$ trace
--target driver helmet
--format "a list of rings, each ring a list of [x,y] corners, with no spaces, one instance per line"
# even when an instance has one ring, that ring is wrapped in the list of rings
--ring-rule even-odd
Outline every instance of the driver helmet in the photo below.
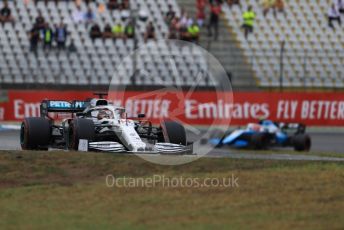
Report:
[[[262,127],[261,125],[252,123],[248,125],[248,130],[256,132],[260,132]]]
[[[111,118],[110,113],[110,111],[108,110],[99,110],[97,117],[98,121],[99,120],[105,119],[103,118],[109,119]]]

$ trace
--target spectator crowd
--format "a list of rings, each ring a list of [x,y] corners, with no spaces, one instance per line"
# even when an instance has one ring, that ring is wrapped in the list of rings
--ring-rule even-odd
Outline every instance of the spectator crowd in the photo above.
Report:
[[[165,16],[165,20],[169,28],[169,33],[168,38],[173,39],[178,39],[186,41],[198,43],[200,38],[201,29],[206,26],[208,29],[208,36],[212,38],[213,34],[216,41],[218,37],[219,19],[221,11],[221,5],[223,2],[219,0],[196,0],[196,13],[194,16],[190,16],[184,9],[182,9],[180,15],[173,11],[172,5],[169,5],[168,10]],[[207,16],[206,12],[209,8],[209,19],[207,22]]]
[[[168,5],[168,9],[164,16],[164,20],[168,26],[169,30],[166,38],[173,39],[178,39],[186,41],[198,43],[199,42],[202,28],[206,28],[208,32],[208,36],[217,40],[219,36],[219,22],[223,4],[227,4],[231,8],[237,6],[241,7],[240,0],[195,0],[196,14],[191,16],[186,10],[182,9],[180,13],[175,11],[172,5]],[[112,11],[117,10],[121,15],[122,21],[112,25],[107,22],[102,29],[96,21],[96,14],[89,6],[84,12],[81,7],[81,0],[75,0],[76,7],[72,15],[72,22],[84,24],[88,31],[90,38],[94,41],[98,39],[123,39],[124,41],[135,38],[136,26],[136,22],[131,15],[130,6],[130,0],[108,0],[103,4],[98,4],[98,12],[102,13],[106,10]],[[47,51],[53,48],[60,51],[67,48],[71,51],[77,50],[73,40],[70,41],[68,47],[66,47],[68,35],[67,25],[62,22],[52,25],[47,22],[40,11],[39,11],[31,29],[28,33],[30,41],[30,50],[35,53],[40,44],[42,44],[43,49]],[[344,12],[344,0],[332,0],[332,3],[327,12],[328,22],[328,26],[335,30],[336,28],[334,23],[337,22],[340,27],[342,23],[341,17]],[[285,4],[283,0],[260,0],[259,2],[262,8],[263,15],[267,16],[271,10],[275,17],[278,13],[285,13]],[[244,35],[247,40],[252,32],[253,34],[256,15],[252,6],[248,6],[242,15]],[[4,0],[0,12],[0,21],[2,24],[7,23],[15,23],[15,19],[12,15],[12,13],[7,1]],[[156,29],[153,22],[148,21],[143,35],[145,43],[150,39],[156,39]],[[86,0],[86,5],[93,0]],[[147,16],[147,12],[141,12]]]
[[[168,11],[165,15],[165,21],[169,27],[169,33],[168,38],[171,39],[178,39],[186,41],[194,42],[198,42],[199,38],[200,30],[201,25],[202,27],[202,22],[196,20],[189,16],[189,14],[184,10],[182,10],[181,15],[177,15],[177,14],[173,9],[172,5],[168,5]]]
[[[39,11],[32,28],[29,32],[30,46],[30,50],[35,53],[37,52],[37,49],[40,43],[42,43],[43,49],[47,51],[55,47],[60,51],[66,49],[66,43],[68,35],[67,26],[62,22],[55,24],[53,28],[47,23],[45,19],[42,15],[41,11]],[[70,51],[75,51],[74,41],[71,41],[69,48]]]
[[[333,23],[335,21],[337,22],[340,27],[342,24],[341,14],[344,14],[344,0],[333,0],[333,2],[330,7],[328,11],[328,24],[330,28],[334,30],[336,29]]]
[[[0,21],[3,25],[3,23],[14,22],[14,19],[12,15],[11,10],[8,5],[8,2],[7,1],[3,1],[3,6],[0,10]]]

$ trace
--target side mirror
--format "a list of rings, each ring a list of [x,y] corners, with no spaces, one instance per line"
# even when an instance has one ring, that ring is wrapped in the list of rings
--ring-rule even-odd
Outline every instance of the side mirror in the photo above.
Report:
[[[138,114],[138,118],[145,118],[146,117],[145,114]]]

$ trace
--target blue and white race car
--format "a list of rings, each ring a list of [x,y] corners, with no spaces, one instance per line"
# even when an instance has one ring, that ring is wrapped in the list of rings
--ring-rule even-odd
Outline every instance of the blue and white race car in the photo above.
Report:
[[[306,129],[305,125],[299,124],[294,124],[278,123],[268,120],[263,120],[258,123],[252,123],[248,124],[246,128],[229,131],[225,133],[219,131],[215,131],[211,134],[209,139],[209,143],[217,147],[227,146],[231,146],[237,148],[246,148],[259,150],[266,149],[270,147],[293,147],[297,151],[309,151],[311,147],[311,140],[310,136],[306,133]]]

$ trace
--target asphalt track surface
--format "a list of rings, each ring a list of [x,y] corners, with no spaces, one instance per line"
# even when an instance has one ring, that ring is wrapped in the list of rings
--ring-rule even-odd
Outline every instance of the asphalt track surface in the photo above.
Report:
[[[253,152],[243,152],[233,149],[227,148],[215,149],[210,152],[207,157],[216,157],[227,158],[225,157],[240,159],[260,159],[283,160],[293,160],[297,161],[301,160],[318,161],[339,161],[344,162],[344,158],[327,157],[323,157],[313,156],[317,153],[329,153],[344,154],[344,132],[316,132],[310,133],[312,140],[312,151],[311,149],[312,156],[306,153],[294,154],[284,154],[282,149],[274,149],[267,154],[251,151]],[[2,130],[0,133],[0,150],[20,150],[19,137],[19,131],[9,130]],[[287,150],[292,150],[291,148]]]

